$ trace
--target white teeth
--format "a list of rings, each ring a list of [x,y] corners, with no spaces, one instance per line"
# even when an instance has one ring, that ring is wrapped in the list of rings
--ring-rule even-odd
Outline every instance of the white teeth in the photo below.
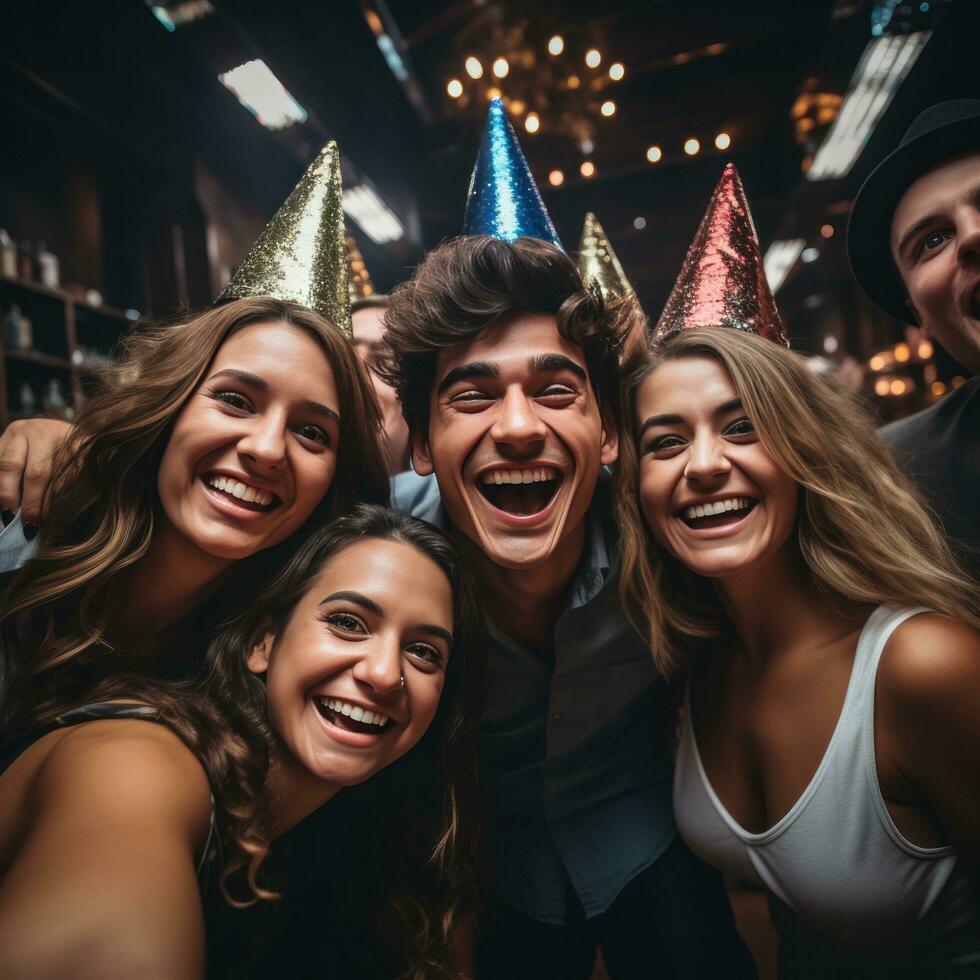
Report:
[[[208,485],[246,502],[254,502],[261,506],[267,506],[274,500],[274,495],[270,492],[259,488],[251,487],[244,483],[223,475],[217,475],[206,478]]]
[[[515,470],[496,470],[485,473],[482,478],[483,484],[524,484],[549,481],[555,479],[557,474],[551,469],[540,467]]]
[[[684,510],[682,516],[689,520],[707,516],[712,516],[732,511],[742,510],[751,506],[748,498],[741,497],[739,498],[728,498],[724,500],[704,504],[692,505]]]
[[[388,722],[389,715],[364,709],[360,706],[345,702],[339,699],[327,698],[321,698],[320,701],[325,704],[328,709],[349,717],[354,721],[377,726],[382,729]]]

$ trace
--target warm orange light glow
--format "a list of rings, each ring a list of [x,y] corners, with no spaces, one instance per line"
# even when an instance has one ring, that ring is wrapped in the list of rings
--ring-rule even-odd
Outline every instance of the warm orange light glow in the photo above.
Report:
[[[499,57],[492,63],[492,71],[495,77],[502,79],[508,75],[510,66],[507,60],[503,57]]]
[[[555,187],[561,186],[564,181],[564,175],[561,170],[555,169],[550,172],[548,178],[551,185]]]
[[[885,359],[880,355],[873,355],[869,361],[869,366],[872,371],[881,371],[885,366]]]
[[[651,163],[658,163],[662,158],[662,149],[656,145],[651,145],[646,152],[646,159]]]
[[[600,109],[603,116],[610,117],[616,113],[616,106],[615,102],[611,100],[603,102]]]
[[[889,383],[887,379],[881,378],[876,380],[874,387],[875,394],[882,397],[887,395],[889,392]]]
[[[532,134],[538,131],[540,126],[540,119],[537,113],[529,112],[525,119],[525,128],[527,132]]]
[[[946,385],[942,382],[937,380],[931,384],[931,391],[935,396],[940,396],[946,393]]]
[[[611,80],[616,81],[622,80],[625,73],[625,69],[623,64],[619,62],[614,62],[609,69],[609,76]]]
[[[447,92],[451,98],[456,99],[462,95],[463,91],[463,86],[460,80],[456,79],[451,79],[447,85]]]
[[[922,360],[928,360],[932,358],[934,354],[934,348],[932,343],[928,340],[923,340],[918,343],[917,351],[918,357]]]
[[[889,390],[892,395],[900,395],[905,393],[906,389],[906,382],[900,379],[894,379],[889,386]]]
[[[820,231],[821,236],[825,239],[830,239],[834,234],[835,230],[832,224],[826,223],[821,226]]]
[[[564,49],[564,39],[559,35],[555,35],[548,41],[548,51],[551,55],[556,56],[560,55]]]
[[[731,145],[732,141],[730,135],[726,132],[720,132],[715,136],[714,144],[717,149],[723,151],[728,149]]]
[[[695,138],[689,138],[684,145],[684,150],[687,155],[692,156],[697,154],[700,150],[700,142]]]
[[[468,75],[474,79],[478,79],[482,77],[484,70],[480,61],[475,56],[468,56],[465,62],[465,68]]]
[[[573,75],[569,76],[566,83],[568,88],[574,90],[580,88],[580,80],[577,76]]]
[[[909,346],[904,343],[898,343],[894,349],[894,355],[896,360],[900,362],[906,362],[910,359],[911,353]]]
[[[596,49],[590,49],[585,56],[585,62],[588,67],[594,69],[598,67],[601,62],[601,53]]]
[[[580,166],[580,172],[582,177],[586,178],[590,178],[594,175],[596,167],[592,161],[585,160]]]

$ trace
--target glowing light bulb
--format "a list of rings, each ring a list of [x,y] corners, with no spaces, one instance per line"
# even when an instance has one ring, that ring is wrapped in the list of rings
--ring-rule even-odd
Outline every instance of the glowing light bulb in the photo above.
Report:
[[[492,71],[495,77],[502,79],[508,75],[510,66],[507,60],[503,57],[499,57],[492,63]]]
[[[447,85],[447,92],[451,98],[456,99],[462,95],[463,91],[463,86],[460,80],[456,79],[451,79]]]
[[[564,49],[564,39],[559,35],[555,35],[548,41],[548,51],[551,55],[556,56],[560,55]]]
[[[600,110],[603,116],[610,117],[616,113],[616,105],[614,101],[610,100],[607,100],[602,103]]]
[[[478,79],[483,76],[484,70],[480,61],[475,56],[468,56],[465,62],[465,68],[468,75],[474,79]]]
[[[696,155],[700,150],[700,142],[695,138],[689,138],[684,144],[684,150],[687,155],[692,156]]]
[[[537,113],[531,112],[527,114],[525,121],[525,128],[528,133],[534,133],[538,131],[540,126],[540,119]]]
[[[657,163],[661,160],[663,155],[662,150],[658,145],[651,145],[646,152],[646,159],[651,163]]]
[[[590,49],[585,56],[585,63],[589,68],[594,69],[600,65],[601,61],[601,53],[596,49]]]
[[[714,144],[717,149],[723,151],[728,149],[731,145],[732,141],[730,135],[726,132],[720,132],[715,136]]]
[[[564,175],[561,170],[555,169],[550,172],[548,178],[551,185],[555,187],[561,186],[564,181]]]
[[[619,62],[615,62],[610,67],[608,73],[611,80],[616,81],[622,80],[625,73],[625,69],[623,64]]]
[[[591,178],[595,173],[595,166],[593,162],[586,160],[580,166],[580,173],[583,178]]]
[[[902,362],[906,362],[910,359],[911,353],[909,346],[904,343],[898,343],[894,349],[894,354],[896,361]]]

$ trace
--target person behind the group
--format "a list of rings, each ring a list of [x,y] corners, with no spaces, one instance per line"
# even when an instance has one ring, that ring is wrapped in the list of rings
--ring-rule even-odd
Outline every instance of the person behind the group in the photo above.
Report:
[[[387,477],[379,443],[380,417],[371,389],[348,339],[318,313],[279,300],[257,297],[227,302],[179,324],[140,329],[126,338],[123,356],[107,375],[103,389],[86,404],[58,456],[36,554],[8,584],[2,607],[7,694],[3,716],[9,730],[17,727],[63,684],[75,685],[83,674],[93,680],[122,662],[134,670],[173,675],[189,668],[188,658],[234,604],[247,598],[238,587],[259,582],[262,574],[333,512],[356,501],[386,501]],[[0,542],[18,529],[11,525]]]
[[[919,485],[958,554],[976,575],[980,567],[980,441],[980,291],[980,100],[957,100],[932,106],[915,118],[898,147],[871,174],[855,199],[848,230],[848,252],[856,280],[879,307],[899,321],[920,325],[924,335],[933,338],[973,377],[924,411],[886,426],[881,433],[905,473]]]
[[[0,978],[204,976],[204,943],[199,885],[204,872],[230,903],[273,900],[288,881],[268,880],[262,865],[271,842],[329,801],[343,788],[362,783],[412,750],[425,756],[409,796],[385,801],[396,810],[390,826],[399,858],[370,888],[402,943],[402,970],[419,980],[449,975],[450,938],[460,910],[472,905],[477,662],[472,663],[475,599],[469,574],[445,536],[424,523],[377,506],[359,505],[308,537],[268,587],[254,596],[246,611],[218,633],[200,675],[167,683],[119,673],[89,688],[64,689],[51,706],[58,718],[38,715],[30,733],[0,756],[0,855]],[[318,942],[334,947],[340,925],[326,918],[318,924]],[[346,964],[334,958],[326,975],[349,976]],[[341,858],[353,839],[326,842]],[[347,883],[333,880],[322,887],[343,888]]]
[[[980,967],[980,908],[971,878],[980,859],[980,646],[977,596],[857,403],[807,370],[803,358],[764,337],[716,326],[670,333],[634,366],[625,388],[619,512],[624,543],[623,598],[663,673],[687,672],[687,701],[682,720],[673,799],[679,829],[694,851],[721,869],[766,886],[780,939],[781,975],[796,978],[976,975]]]
[[[389,352],[383,338],[384,328],[383,316],[388,304],[388,295],[376,294],[354,300],[351,306],[351,317],[354,349],[369,372],[382,413],[384,429],[387,440],[389,471],[393,476],[410,468],[408,431],[395,391],[382,379],[380,366]]]
[[[752,970],[736,934],[720,878],[693,857],[676,837],[670,806],[670,706],[646,644],[630,631],[620,612],[616,587],[617,542],[606,468],[617,460],[618,343],[636,310],[631,300],[607,307],[597,290],[585,288],[574,262],[559,247],[531,237],[508,242],[483,235],[468,235],[443,244],[428,255],[411,280],[393,290],[385,318],[392,359],[386,376],[397,392],[411,433],[415,473],[395,478],[393,505],[451,529],[477,576],[481,598],[493,624],[484,638],[488,670],[481,735],[482,851],[489,880],[477,939],[477,976],[589,978],[600,946],[610,977],[740,975]]]

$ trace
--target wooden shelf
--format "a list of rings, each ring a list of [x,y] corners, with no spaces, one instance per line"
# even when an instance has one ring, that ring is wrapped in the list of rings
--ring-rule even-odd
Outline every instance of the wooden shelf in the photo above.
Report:
[[[34,321],[34,340],[49,350],[64,350],[64,357],[41,351],[0,348],[0,430],[15,419],[46,417],[44,412],[23,413],[10,406],[16,392],[11,385],[31,384],[39,403],[45,375],[27,372],[23,364],[62,373],[68,382],[66,395],[70,394],[70,406],[77,410],[84,402],[86,389],[83,385],[105,365],[86,360],[76,364],[75,358],[89,349],[110,350],[134,322],[123,311],[108,306],[91,304],[62,289],[54,289],[33,281],[0,275],[0,313],[6,312],[12,303],[21,303]],[[48,300],[55,302],[49,307]]]
[[[2,356],[6,359],[41,365],[66,371],[70,370],[69,360],[38,352],[32,351],[23,351],[4,347]]]

